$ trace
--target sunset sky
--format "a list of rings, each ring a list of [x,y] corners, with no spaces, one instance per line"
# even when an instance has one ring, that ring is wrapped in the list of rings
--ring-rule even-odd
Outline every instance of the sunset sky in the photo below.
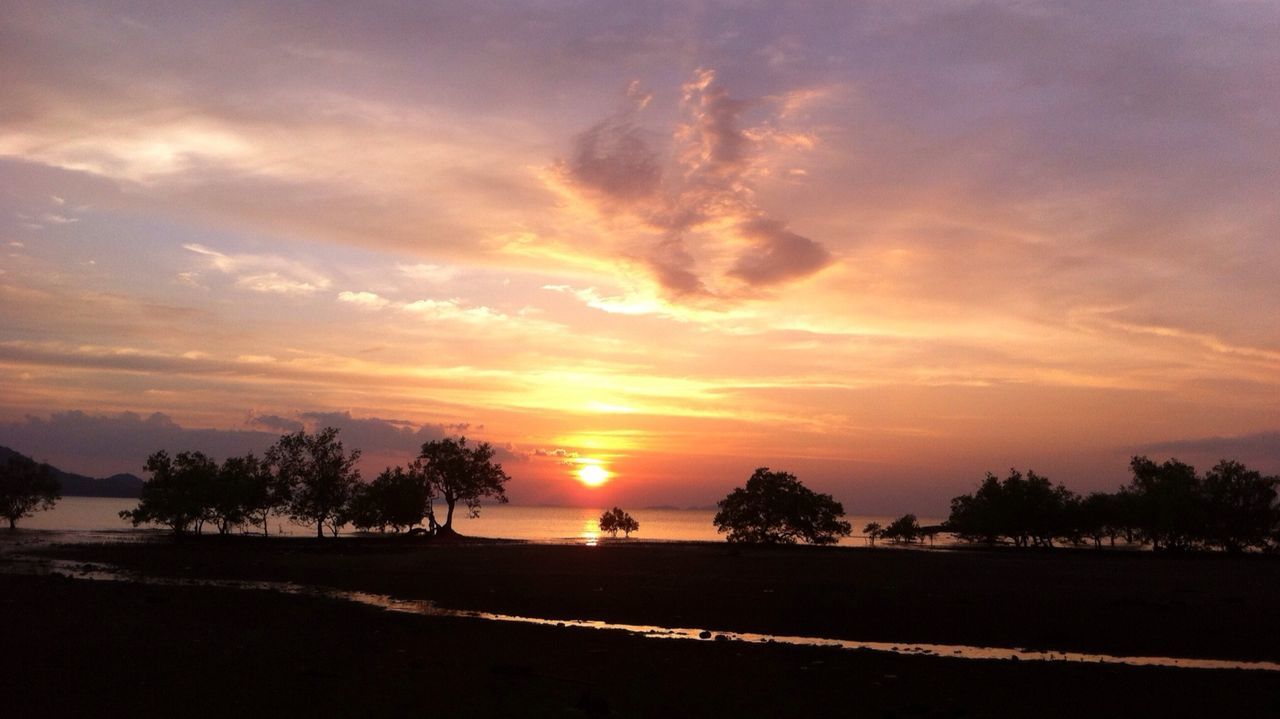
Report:
[[[988,472],[1030,467],[1081,492],[1123,483],[1129,455],[1176,456],[1202,467],[1228,456],[1280,473],[1280,3],[829,2],[256,3],[0,2],[0,443],[77,472],[138,472],[152,450],[202,449],[219,457],[265,448],[280,432],[333,425],[366,454],[365,475],[409,459],[423,440],[460,433],[499,446],[515,503],[711,505],[761,465],[790,471],[856,513],[938,512]],[[586,464],[611,473],[596,489],[574,479]]]

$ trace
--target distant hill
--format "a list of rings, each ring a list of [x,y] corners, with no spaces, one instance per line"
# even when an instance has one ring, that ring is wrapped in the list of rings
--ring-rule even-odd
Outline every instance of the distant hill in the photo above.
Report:
[[[64,471],[54,467],[53,473],[60,483],[62,496],[134,498],[140,497],[143,480],[135,475],[124,473],[98,479]],[[7,462],[10,457],[22,454],[7,447],[0,446],[0,463]]]

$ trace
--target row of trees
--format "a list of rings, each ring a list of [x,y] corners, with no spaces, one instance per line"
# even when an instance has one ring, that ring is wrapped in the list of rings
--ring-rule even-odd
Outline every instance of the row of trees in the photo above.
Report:
[[[134,524],[159,523],[178,533],[201,532],[207,524],[226,534],[236,527],[257,526],[267,535],[272,516],[286,516],[298,523],[315,527],[318,537],[349,524],[357,528],[400,531],[426,523],[431,532],[450,532],[458,505],[476,517],[484,497],[506,503],[505,483],[509,480],[487,442],[469,446],[465,437],[427,442],[409,466],[388,468],[369,483],[362,482],[357,467],[360,450],[346,451],[334,427],[312,434],[301,432],[284,435],[260,457],[250,454],[218,462],[200,452],[154,453],[144,467],[150,473],[137,508],[120,513]],[[1237,461],[1223,460],[1201,476],[1192,466],[1172,459],[1161,464],[1141,455],[1131,460],[1131,481],[1114,493],[1095,492],[1083,497],[1033,471],[1012,470],[1004,480],[989,473],[974,492],[953,498],[949,518],[942,526],[921,527],[910,513],[884,527],[874,521],[863,528],[870,541],[913,542],[942,530],[964,541],[1048,547],[1058,543],[1143,543],[1165,552],[1202,548],[1239,552],[1251,549],[1280,549],[1280,477],[1265,476]],[[852,533],[841,504],[828,495],[811,492],[790,473],[759,468],[746,483],[719,502],[714,524],[731,542],[773,544],[804,542],[829,545]],[[61,491],[50,467],[15,453],[0,465],[0,512],[12,529],[20,518],[53,505]],[[613,534],[637,532],[640,523],[616,506],[599,519],[600,530]],[[436,501],[444,503],[444,522],[437,521]]]
[[[1157,551],[1178,551],[1200,548],[1239,552],[1251,549],[1280,549],[1280,477],[1265,476],[1237,461],[1223,460],[1201,476],[1192,466],[1173,459],[1160,463],[1140,455],[1130,461],[1131,481],[1114,493],[1095,492],[1083,497],[1037,473],[1012,470],[1003,480],[989,473],[975,492],[953,498],[949,519],[941,526],[921,527],[913,514],[905,515],[886,526],[874,521],[863,528],[871,544],[880,539],[896,542],[916,542],[939,531],[950,532],[962,541],[1050,547],[1057,542],[1102,546],[1104,541],[1148,544]],[[746,483],[719,502],[714,524],[731,542],[761,544],[832,544],[851,533],[840,502],[805,488],[792,474],[759,468]]]
[[[992,543],[1006,541],[1018,546],[1053,546],[1054,541],[1101,546],[1105,541],[1112,545],[1120,538],[1129,543],[1147,543],[1157,550],[1179,551],[1197,548],[1221,549],[1229,552],[1280,547],[1280,506],[1276,505],[1280,477],[1265,476],[1237,461],[1223,460],[1201,476],[1193,466],[1171,459],[1160,464],[1142,455],[1131,459],[1131,481],[1114,493],[1095,492],[1083,497],[1033,472],[1012,471],[1003,481],[990,473],[974,493],[954,497],[946,529],[965,541]]]
[[[144,483],[138,507],[120,514],[136,526],[147,523],[164,525],[177,533],[200,532],[209,524],[224,534],[240,526],[260,527],[268,535],[271,516],[286,516],[298,524],[315,527],[318,538],[349,524],[359,529],[400,530],[414,527],[426,520],[431,532],[450,533],[456,508],[461,504],[471,516],[477,516],[483,497],[506,502],[505,484],[509,479],[499,464],[493,462],[494,449],[486,443],[468,446],[466,438],[449,438],[423,443],[420,454],[406,467],[388,468],[370,483],[362,482],[357,466],[361,450],[346,451],[334,427],[312,434],[301,431],[283,436],[259,458],[253,454],[225,459],[221,464],[201,452],[181,452],[172,457],[163,450],[149,456],[145,468],[152,476]],[[444,502],[444,522],[437,522],[435,501]]]

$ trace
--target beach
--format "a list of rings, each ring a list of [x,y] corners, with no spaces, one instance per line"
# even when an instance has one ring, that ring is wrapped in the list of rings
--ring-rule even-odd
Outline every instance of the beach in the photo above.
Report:
[[[254,713],[398,713],[431,709],[458,716],[806,716],[820,711],[857,716],[1100,716],[1264,714],[1280,710],[1280,672],[1176,669],[1055,662],[984,661],[733,642],[653,640],[611,631],[407,615],[325,598],[212,587],[167,586],[0,574],[8,615],[25,618],[11,629],[4,676],[21,708],[86,709],[104,697],[137,712],[181,703],[184,711],[217,713],[255,707]],[[442,607],[568,620],[580,619],[885,642],[924,642],[1137,655],[1275,661],[1280,564],[1267,557],[1160,557],[1149,553],[942,551],[792,547],[755,550],[708,543],[609,542],[593,547],[501,542],[436,543],[404,538],[291,539],[158,537],[148,542],[45,546],[41,555],[124,568],[150,577],[244,579],[373,592],[405,599],[430,599]]]

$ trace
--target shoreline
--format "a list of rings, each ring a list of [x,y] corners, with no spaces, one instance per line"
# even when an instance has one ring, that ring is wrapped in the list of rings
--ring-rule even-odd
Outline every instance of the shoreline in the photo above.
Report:
[[[31,556],[114,565],[179,584],[153,584],[0,573],[0,601],[16,621],[0,659],[0,686],[10,706],[26,715],[98,712],[152,714],[180,710],[197,715],[335,713],[386,716],[425,711],[464,716],[635,717],[810,717],[833,712],[858,716],[1259,716],[1280,710],[1280,672],[1149,667],[1078,662],[971,659],[739,641],[669,641],[592,628],[514,623],[389,611],[326,595],[180,584],[201,578],[282,581],[435,601],[440,607],[573,619],[647,619],[652,624],[723,629],[810,627],[775,633],[872,639],[938,641],[941,627],[986,646],[1085,643],[1115,653],[1276,660],[1273,618],[1253,616],[1252,632],[1231,632],[1228,621],[1276,605],[1280,562],[1158,557],[1149,553],[1110,555],[935,550],[905,551],[841,547],[742,548],[724,543],[622,541],[593,546],[478,540],[444,544],[392,538],[192,537],[175,542],[165,533],[125,532],[140,541],[54,545],[21,532],[0,541],[0,564]],[[1094,600],[1083,601],[1077,577],[1093,577]],[[1146,597],[1136,608],[1156,621],[1136,624],[1128,603]],[[1152,597],[1168,590],[1182,598],[1161,607]],[[1114,622],[1093,621],[1099,607],[1115,609]],[[1244,586],[1256,587],[1249,606],[1235,600]],[[951,592],[921,596],[948,581]]]
[[[1198,555],[1170,557],[1149,552],[1080,550],[1023,551],[1006,548],[757,547],[692,541],[615,540],[594,545],[460,537],[449,541],[403,537],[346,537],[332,538],[208,536],[175,538],[129,531],[105,543],[56,544],[30,536],[22,552],[68,560],[104,563],[148,576],[285,582],[432,601],[446,608],[568,620],[587,619],[629,624],[711,627],[726,631],[864,641],[1002,647],[1133,656],[1161,656],[1248,661],[1279,661],[1280,650],[1269,637],[1280,636],[1280,563],[1269,556]]]

